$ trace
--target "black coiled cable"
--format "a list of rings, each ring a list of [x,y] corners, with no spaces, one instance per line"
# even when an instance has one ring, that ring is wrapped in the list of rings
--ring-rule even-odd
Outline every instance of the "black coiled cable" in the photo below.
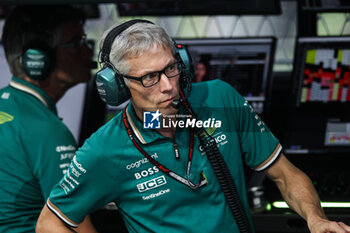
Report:
[[[252,233],[247,214],[246,215],[245,209],[240,199],[239,195],[237,191],[236,186],[227,166],[219,150],[216,142],[214,138],[210,135],[202,128],[195,127],[195,132],[199,139],[201,146],[203,147],[209,161],[216,175],[227,202],[234,217],[241,233]],[[184,104],[186,108],[190,115],[197,119],[197,117],[189,105],[187,101],[185,101]]]

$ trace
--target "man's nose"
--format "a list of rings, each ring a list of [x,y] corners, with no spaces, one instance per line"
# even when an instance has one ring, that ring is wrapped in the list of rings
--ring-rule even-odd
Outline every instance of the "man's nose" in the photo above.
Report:
[[[169,78],[163,73],[161,73],[159,84],[160,84],[160,90],[161,92],[165,92],[171,90],[172,90],[173,86],[173,85]]]

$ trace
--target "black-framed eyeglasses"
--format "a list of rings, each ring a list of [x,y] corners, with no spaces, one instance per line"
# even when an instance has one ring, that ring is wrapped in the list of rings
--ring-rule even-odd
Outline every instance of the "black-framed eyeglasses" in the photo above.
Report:
[[[153,86],[159,82],[160,80],[161,74],[165,74],[168,78],[172,78],[177,76],[181,74],[182,72],[183,67],[181,62],[176,62],[172,64],[165,67],[163,70],[150,73],[145,75],[141,77],[136,77],[124,75],[122,76],[128,79],[132,79],[135,80],[140,81],[143,86],[145,87],[149,87]]]
[[[57,45],[57,48],[60,48],[73,47],[78,49],[84,47],[82,46],[87,44],[87,38],[86,34],[84,34],[80,37],[76,37],[69,41],[69,42],[62,44]]]

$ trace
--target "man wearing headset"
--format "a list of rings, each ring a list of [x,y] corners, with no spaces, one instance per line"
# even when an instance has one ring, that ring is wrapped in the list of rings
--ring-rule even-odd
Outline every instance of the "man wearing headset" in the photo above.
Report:
[[[37,219],[53,186],[62,178],[68,167],[77,147],[74,137],[68,129],[58,117],[55,103],[61,98],[68,89],[81,82],[86,82],[90,79],[92,51],[85,43],[85,35],[83,30],[84,16],[80,10],[66,6],[20,6],[14,8],[6,20],[3,28],[2,41],[9,66],[13,76],[9,86],[0,90],[0,232],[34,232]],[[88,217],[81,226],[81,230],[85,232],[95,232]]]
[[[244,182],[243,162],[257,171],[264,171],[278,186],[288,205],[305,219],[312,233],[329,232],[345,233],[350,230],[346,224],[328,221],[322,210],[316,193],[308,177],[291,164],[281,152],[281,145],[242,97],[228,84],[217,80],[195,84],[189,88],[191,72],[188,72],[189,64],[182,47],[175,44],[162,28],[150,22],[136,20],[114,27],[101,38],[101,59],[104,67],[98,74],[97,85],[102,98],[112,104],[131,97],[129,105],[118,115],[92,135],[77,152],[65,176],[54,188],[38,220],[37,232],[69,232],[81,222],[86,214],[112,201],[116,203],[130,232],[253,232]],[[221,186],[222,178],[227,179],[226,174],[216,175],[215,160],[210,162],[211,154],[223,156],[235,184],[231,186],[237,191],[237,195],[232,195],[241,203],[242,216],[236,216],[230,209],[231,204],[225,196],[227,192],[225,184]],[[247,216],[247,221],[241,227],[242,217]],[[201,143],[208,138],[216,139],[206,143]],[[160,115],[166,121],[161,127]],[[211,118],[211,123],[204,123]]]

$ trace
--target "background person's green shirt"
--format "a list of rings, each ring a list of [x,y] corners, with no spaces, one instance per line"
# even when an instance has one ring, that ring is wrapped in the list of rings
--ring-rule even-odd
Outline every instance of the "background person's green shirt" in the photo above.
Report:
[[[76,143],[74,138],[68,129],[57,116],[56,107],[51,98],[41,89],[19,78],[13,77],[9,86],[0,90],[0,203],[0,232],[16,233],[30,232],[34,232],[37,219],[53,186],[62,178],[65,171],[67,170],[76,149]]]

